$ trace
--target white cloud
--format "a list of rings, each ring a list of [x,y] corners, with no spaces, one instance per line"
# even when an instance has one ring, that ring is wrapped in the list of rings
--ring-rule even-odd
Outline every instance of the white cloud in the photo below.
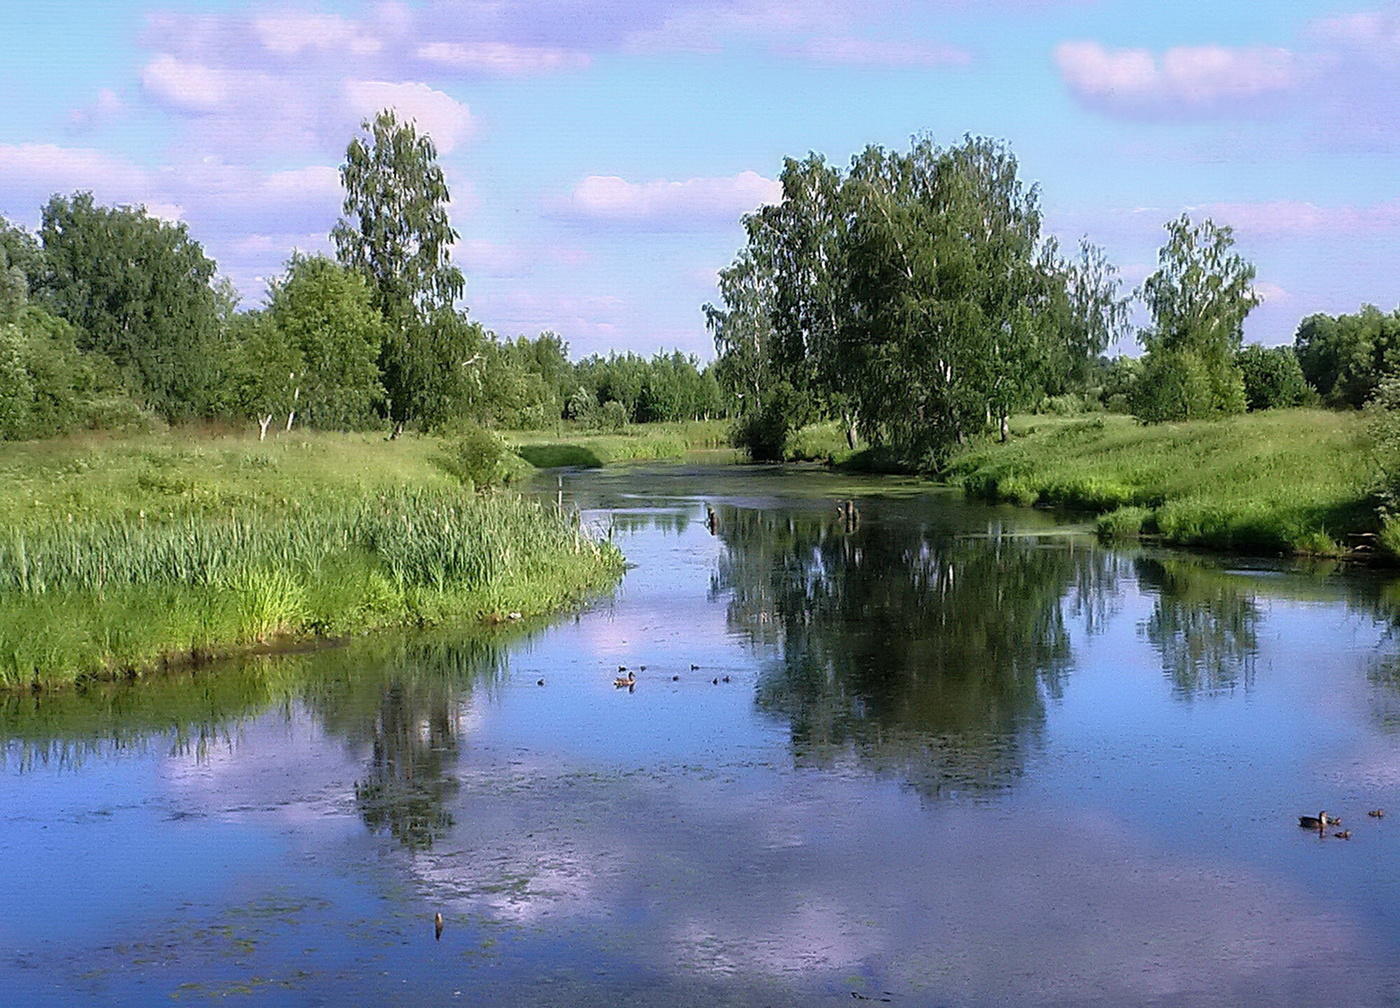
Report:
[[[0,198],[31,203],[42,203],[52,192],[67,193],[84,189],[91,190],[102,199],[123,202],[140,202],[151,188],[151,173],[105,152],[89,148],[71,148],[48,144],[22,144],[18,145],[0,145]]]
[[[1231,48],[1214,45],[1170,48],[1159,56],[1145,49],[1107,49],[1094,41],[1064,42],[1054,51],[1059,72],[1073,93],[1085,103],[1112,112],[1135,114],[1166,114],[1238,108],[1242,104],[1291,90],[1300,82],[1297,58],[1288,50],[1272,47]]]
[[[441,154],[450,153],[473,132],[475,123],[469,108],[449,95],[420,82],[407,81],[397,83],[369,80],[347,80],[342,84],[347,106],[354,115],[367,118],[385,108],[393,108],[401,119],[414,120],[421,131],[431,136]]]
[[[334,14],[302,13],[280,13],[257,16],[252,23],[253,31],[266,51],[280,57],[293,57],[308,51],[341,52],[357,56],[367,56],[379,52],[383,47],[381,41],[366,33],[358,24]]]
[[[743,214],[781,198],[781,184],[751,171],[745,171],[733,176],[712,178],[694,178],[683,181],[655,180],[644,182],[632,182],[617,176],[588,176],[579,183],[559,207],[564,216],[590,220],[674,227],[702,226],[715,223],[733,223]]]
[[[973,61],[969,51],[950,45],[904,41],[885,41],[848,37],[816,39],[797,49],[798,53],[816,62],[830,64],[891,67],[934,67],[967,66]]]
[[[150,61],[142,70],[141,78],[144,89],[157,102],[182,112],[211,113],[226,109],[233,103],[239,90],[236,75],[228,71],[180,59],[168,54],[161,54]]]
[[[423,61],[452,69],[501,76],[520,76],[587,67],[592,58],[586,53],[555,47],[525,46],[499,42],[429,42],[417,48],[416,56]]]

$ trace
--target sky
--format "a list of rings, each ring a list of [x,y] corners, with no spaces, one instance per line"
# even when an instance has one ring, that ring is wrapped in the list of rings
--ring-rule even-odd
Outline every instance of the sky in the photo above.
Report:
[[[1261,304],[1246,323],[1246,339],[1271,346],[1290,341],[1301,317],[1400,303],[1400,3],[1353,0],[676,0],[424,0],[413,2],[250,3],[239,0],[0,0],[0,207],[0,216],[34,227],[49,195],[90,189],[101,203],[142,205],[161,218],[182,221],[254,308],[292,250],[329,251],[327,235],[340,213],[339,162],[362,119],[389,106],[433,136],[447,174],[470,315],[505,337],[556,330],[575,355],[674,348],[713,357],[700,306],[716,299],[715,276],[744,243],[740,216],[775,197],[783,158],[817,151],[841,166],[869,143],[904,148],[916,132],[949,144],[970,133],[1006,140],[1040,193],[1048,231],[1072,246],[1082,234],[1106,248],[1130,288],[1151,272],[1166,222],[1184,212],[1234,226],[1240,251],[1257,266]]]

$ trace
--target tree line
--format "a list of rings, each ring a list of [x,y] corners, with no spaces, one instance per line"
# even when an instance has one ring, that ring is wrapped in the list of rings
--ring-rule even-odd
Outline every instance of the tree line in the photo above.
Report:
[[[728,406],[712,369],[679,352],[646,358],[630,354],[570,362],[567,344],[554,333],[503,340],[458,307],[466,281],[450,257],[456,235],[446,214],[450,195],[431,140],[386,110],[362,125],[341,166],[345,213],[330,232],[336,256],[294,254],[267,288],[264,307],[239,312],[237,294],[184,224],[162,221],[135,207],[98,205],[89,192],[50,198],[35,234],[0,218],[0,439],[38,438],[83,429],[211,419],[257,424],[262,434],[299,425],[334,430],[373,428],[440,430],[465,422],[507,427],[541,427],[564,419],[616,428],[633,421],[674,421],[725,415]]]
[[[1361,406],[1400,361],[1400,311],[1389,317],[1368,306],[1357,316],[1305,318],[1292,347],[1243,346],[1243,323],[1259,302],[1253,266],[1236,251],[1232,228],[1185,215],[1169,222],[1155,271],[1129,294],[1103,251],[1086,238],[1070,253],[1043,232],[1038,188],[1021,180],[1015,155],[1000,141],[970,136],[947,148],[917,136],[906,152],[868,146],[843,170],[816,154],[783,162],[781,201],[744,217],[747,242],[720,276],[721,304],[703,306],[718,354],[715,371],[738,414],[737,437],[755,457],[778,458],[796,428],[818,420],[839,421],[852,448],[860,438],[909,464],[936,468],[958,446],[981,434],[1005,435],[1013,411],[1112,409],[1155,423],[1322,402],[1338,406]],[[1104,352],[1128,333],[1135,298],[1148,320],[1135,334],[1142,355],[1109,359]]]

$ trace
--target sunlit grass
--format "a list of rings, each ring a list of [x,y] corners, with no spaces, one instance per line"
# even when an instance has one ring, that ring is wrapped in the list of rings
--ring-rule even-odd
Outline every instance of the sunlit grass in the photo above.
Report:
[[[267,442],[186,434],[139,439],[76,440],[2,447],[0,466],[9,477],[0,488],[0,505],[15,516],[0,528],[0,683],[20,686],[130,673],[274,639],[347,634],[376,628],[547,613],[604,587],[618,577],[622,561],[617,549],[586,534],[574,516],[511,494],[475,496],[432,461],[440,446],[429,439],[320,435]]]
[[[1372,464],[1366,441],[1364,420],[1359,414],[1297,409],[1256,413],[1221,420],[1145,426],[1130,417],[1101,415],[1090,418],[1021,417],[1009,443],[984,442],[953,458],[947,477],[974,493],[1027,505],[1035,503],[1083,508],[1106,515],[1104,533],[1121,537],[1135,524],[1158,533],[1169,543],[1251,552],[1331,553],[1343,550],[1348,533],[1375,530],[1376,520],[1368,498]]]

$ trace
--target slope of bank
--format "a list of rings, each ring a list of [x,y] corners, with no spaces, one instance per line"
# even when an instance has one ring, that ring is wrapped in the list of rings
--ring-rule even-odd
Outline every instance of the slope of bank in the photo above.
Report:
[[[581,528],[575,516],[512,495],[472,496],[436,463],[443,445],[430,439],[295,433],[261,443],[248,438],[183,432],[137,438],[81,438],[0,446],[0,589],[0,682],[11,687],[54,686],[87,678],[127,675],[260,645],[379,629],[544,614],[612,585],[623,567],[619,551]]]
[[[561,425],[551,430],[535,431],[508,431],[503,434],[520,456],[537,468],[577,467],[594,468],[617,463],[677,459],[699,451],[725,451],[728,457],[737,459],[738,453],[729,448],[729,433],[733,423],[727,419],[677,423],[633,424],[615,433]]]
[[[1338,554],[1348,551],[1354,534],[1377,531],[1377,519],[1368,492],[1373,468],[1362,415],[1356,413],[1298,409],[1252,413],[1223,420],[1143,426],[1131,417],[1111,415],[1071,418],[1027,417],[1018,422],[1008,443],[982,443],[956,456],[947,467],[947,479],[975,494],[1024,505],[1041,504],[1084,508],[1100,515],[1100,531],[1111,537],[1157,532],[1167,543],[1241,552]]]

